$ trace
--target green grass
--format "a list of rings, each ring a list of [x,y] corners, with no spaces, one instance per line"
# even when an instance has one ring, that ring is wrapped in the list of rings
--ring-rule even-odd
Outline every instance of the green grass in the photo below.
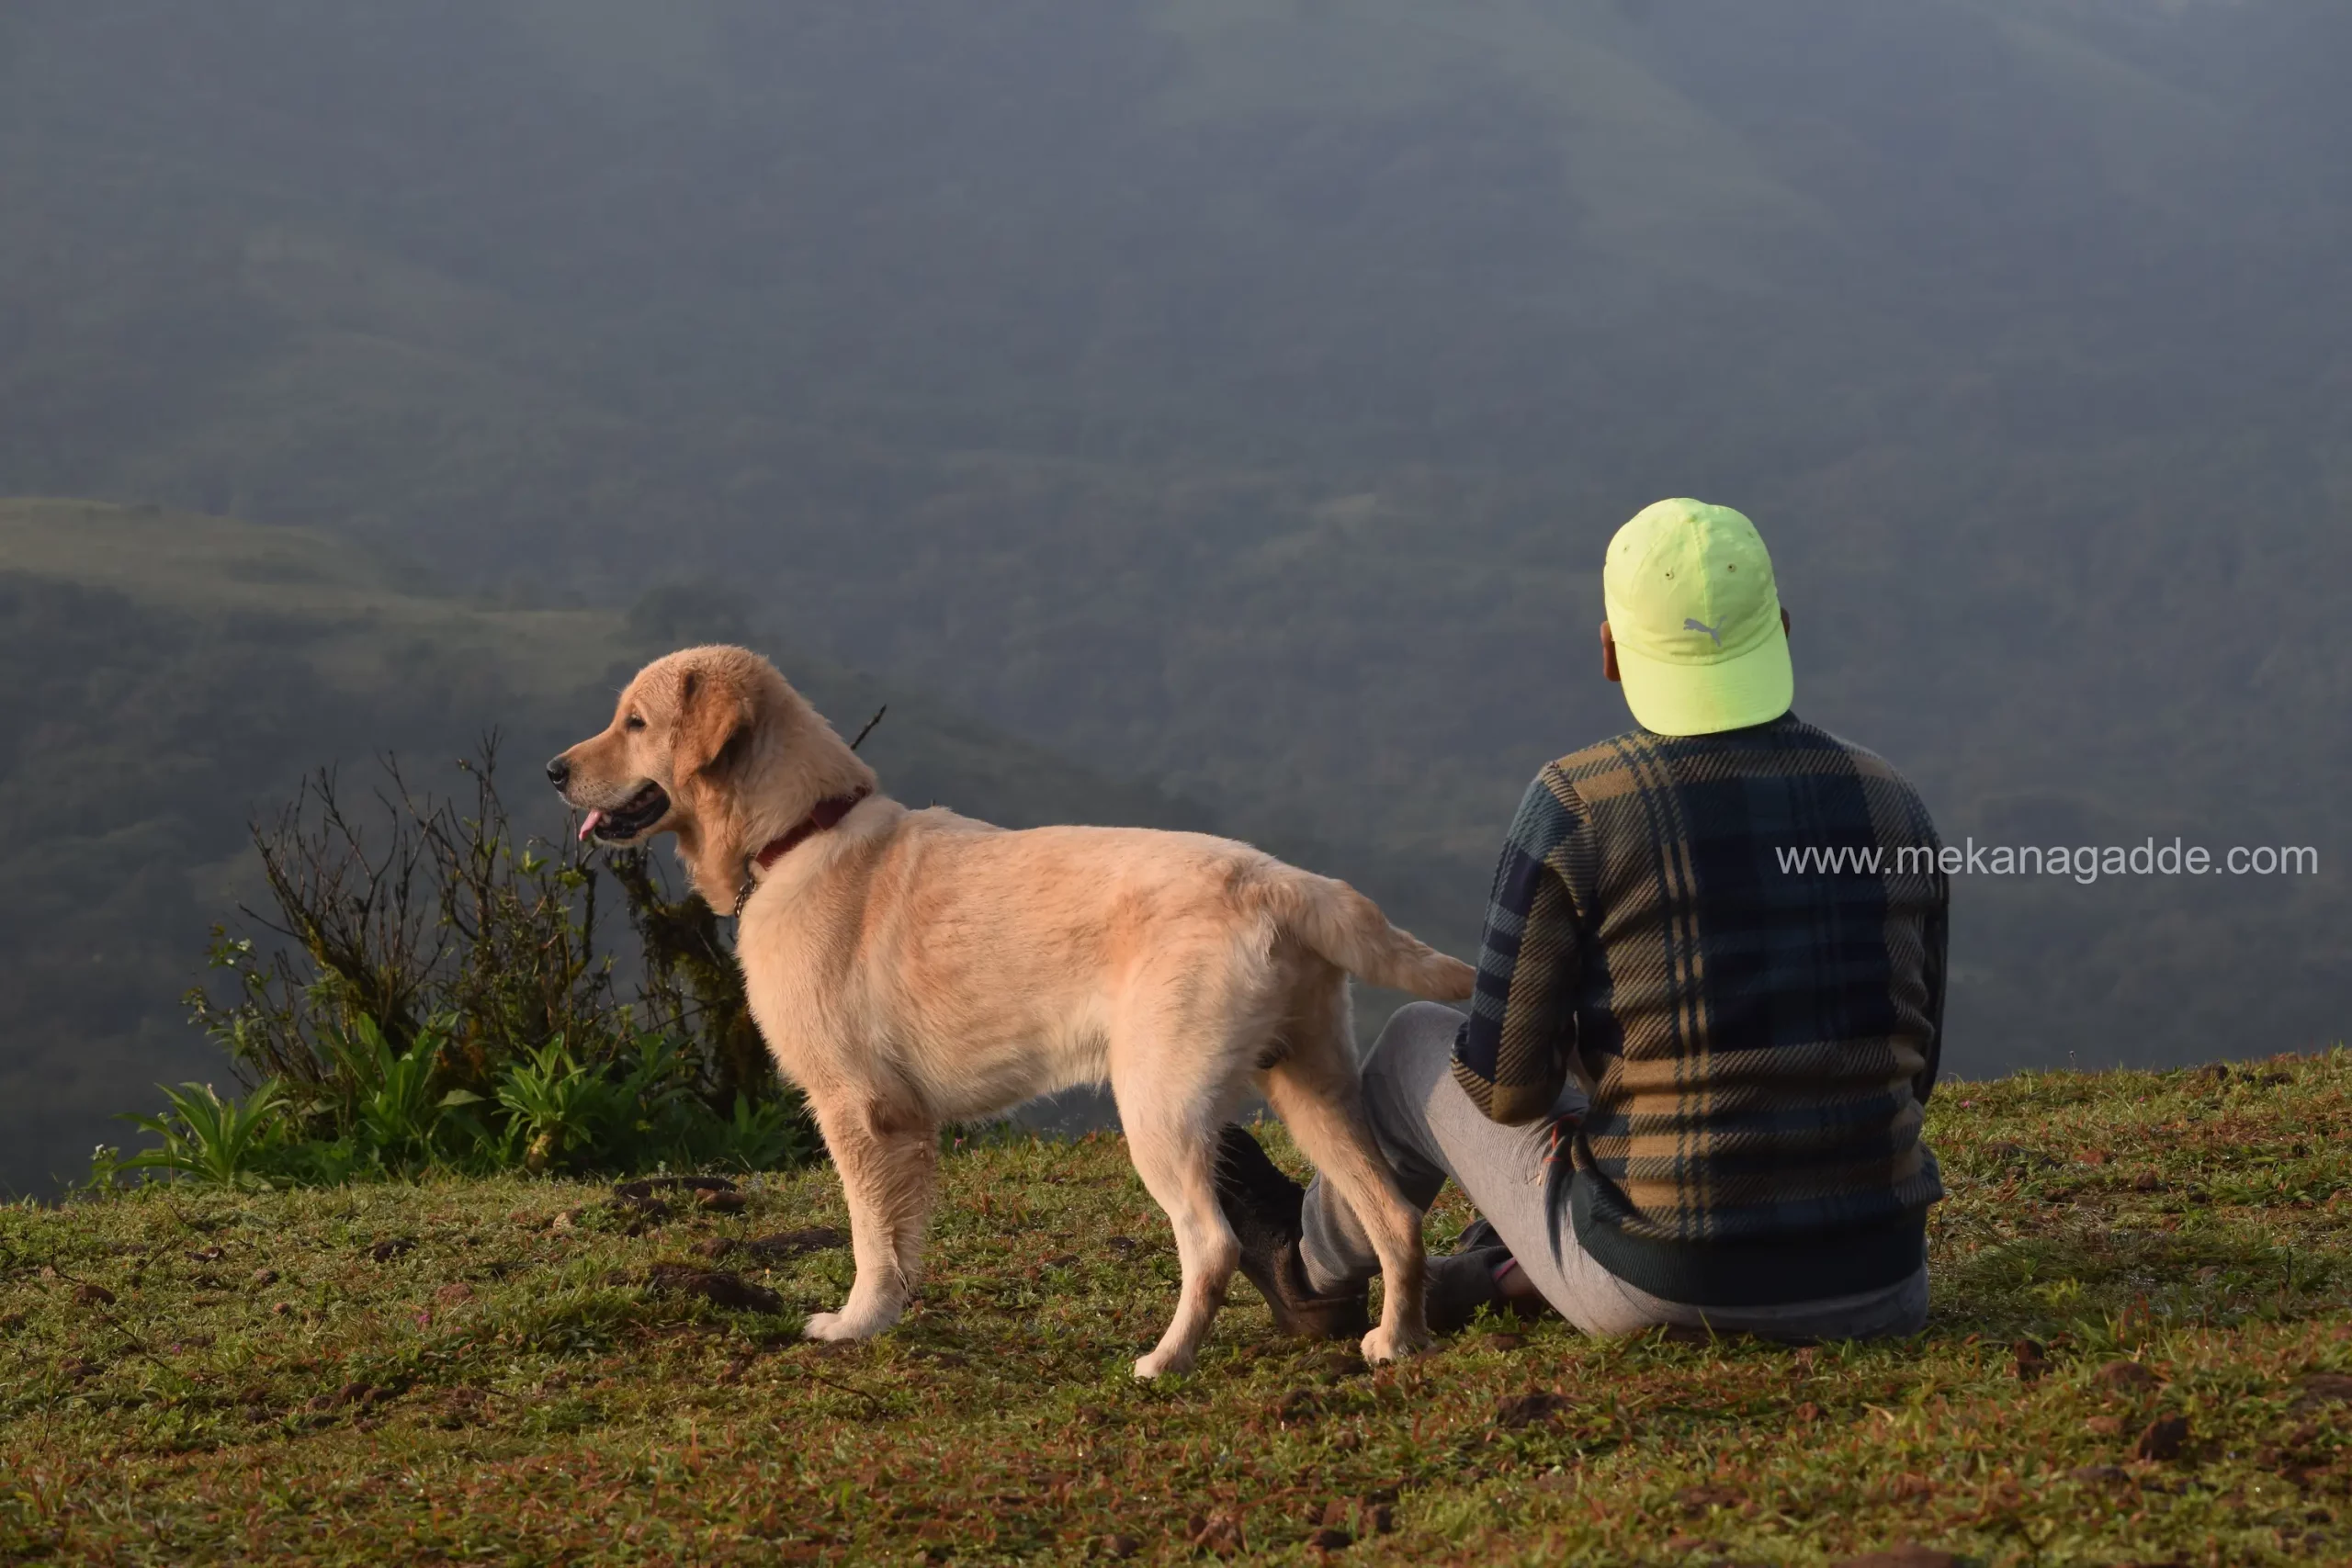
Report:
[[[826,1168],[751,1183],[741,1214],[680,1212],[650,1223],[594,1186],[521,1179],[251,1194],[166,1188],[53,1209],[0,1210],[0,1559],[34,1561],[968,1562],[1185,1559],[1238,1535],[1250,1558],[1308,1562],[1327,1516],[1348,1562],[1818,1562],[1912,1540],[1985,1563],[2352,1562],[2352,1405],[2325,1397],[2352,1369],[2344,1145],[2352,1053],[2218,1073],[2042,1075],[1945,1087],[1929,1120],[1953,1194],[1934,1224],[1935,1317],[1917,1342],[1797,1350],[1748,1342],[1586,1341],[1553,1320],[1513,1333],[1481,1325],[1414,1362],[1375,1371],[1272,1337],[1262,1304],[1239,1285],[1195,1374],[1142,1387],[1125,1369],[1163,1326],[1177,1275],[1164,1224],[1112,1140],[989,1143],[952,1156],[924,1298],[900,1327],[870,1345],[822,1348],[794,1337],[802,1313],[839,1302],[851,1265],[838,1246],[763,1263],[739,1251],[717,1264],[777,1293],[780,1311],[729,1310],[653,1288],[651,1269],[743,1238],[843,1223],[839,1189]],[[2168,1415],[2188,1418],[2188,1442],[2169,1461],[2133,1457],[2138,1434]],[[1558,1397],[1526,1425],[1502,1412],[1531,1391]],[[1430,1222],[1442,1246],[1468,1216],[1450,1197]],[[2015,1342],[2041,1343],[2048,1370],[2020,1377]]]

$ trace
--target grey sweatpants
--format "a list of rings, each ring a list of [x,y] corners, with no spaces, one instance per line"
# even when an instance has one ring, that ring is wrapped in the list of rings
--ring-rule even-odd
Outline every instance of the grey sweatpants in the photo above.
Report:
[[[1572,1080],[1548,1118],[1518,1128],[1496,1123],[1481,1113],[1452,1077],[1452,1049],[1463,1015],[1439,1004],[1417,1001],[1393,1015],[1363,1065],[1364,1089],[1371,1123],[1410,1201],[1425,1212],[1449,1178],[1463,1189],[1547,1301],[1581,1331],[1597,1336],[1621,1335],[1659,1325],[1708,1326],[1719,1332],[1806,1339],[1854,1339],[1913,1334],[1925,1325],[1928,1299],[1927,1269],[1894,1285],[1855,1295],[1780,1305],[1704,1308],[1665,1301],[1617,1278],[1582,1249],[1570,1222],[1568,1155],[1549,1160],[1554,1122],[1583,1112],[1587,1098]],[[1326,1294],[1355,1286],[1378,1272],[1378,1259],[1351,1209],[1317,1176],[1306,1195],[1302,1255],[1311,1285]]]

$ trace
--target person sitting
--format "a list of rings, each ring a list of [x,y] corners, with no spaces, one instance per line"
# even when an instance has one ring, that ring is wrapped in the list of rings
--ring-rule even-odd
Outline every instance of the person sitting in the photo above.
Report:
[[[1786,615],[1765,545],[1748,518],[1731,509],[1677,499],[1647,507],[1613,536],[1603,560],[1602,665],[1640,727],[1545,764],[1525,793],[1496,868],[1470,1012],[1415,1002],[1391,1017],[1363,1066],[1366,1114],[1409,1200],[1425,1211],[1451,1179],[1484,1215],[1467,1247],[1430,1264],[1428,1305],[1433,1328],[1457,1329],[1483,1307],[1550,1308],[1594,1336],[1676,1325],[1804,1340],[1911,1335],[1927,1321],[1926,1214],[1944,1190],[1920,1129],[1941,1052],[1949,896],[1939,839],[1919,795],[1883,759],[1796,716]],[[1377,1258],[1345,1201],[1319,1179],[1302,1191],[1238,1124],[1221,1132],[1218,1196],[1242,1246],[1242,1264],[1285,1332],[1324,1337],[1359,1332]]]

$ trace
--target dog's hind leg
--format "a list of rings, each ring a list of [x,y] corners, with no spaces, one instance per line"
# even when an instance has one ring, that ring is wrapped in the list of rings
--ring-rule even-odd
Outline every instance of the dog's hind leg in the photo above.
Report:
[[[1177,1311],[1155,1348],[1134,1363],[1134,1374],[1141,1379],[1190,1370],[1238,1266],[1239,1246],[1216,1202],[1213,1162],[1213,1129],[1127,1123],[1126,1132],[1134,1162],[1148,1190],[1168,1213],[1173,1226],[1182,1277]]]
[[[919,1276],[922,1242],[936,1188],[938,1132],[927,1118],[875,1105],[817,1107],[819,1125],[842,1182],[850,1217],[856,1280],[840,1312],[813,1314],[802,1332],[809,1338],[834,1340],[865,1339],[894,1325],[910,1300]]]
[[[1238,1074],[1218,1071],[1198,1054],[1202,1037],[1193,1035],[1192,1053],[1172,1050],[1157,1041],[1121,1060],[1122,1053],[1114,1050],[1113,1088],[1135,1168],[1146,1187],[1171,1221],[1182,1270],[1180,1299],[1173,1317],[1155,1348],[1134,1363],[1134,1375],[1146,1379],[1191,1369],[1239,1262],[1239,1246],[1216,1201],[1214,1161],[1217,1131],[1238,1089]]]
[[[1347,1037],[1345,981],[1335,976],[1331,985],[1317,981],[1301,999],[1301,1015],[1286,1023],[1289,1051],[1258,1076],[1261,1088],[1303,1152],[1358,1217],[1380,1260],[1384,1282],[1382,1320],[1360,1344],[1366,1361],[1382,1361],[1412,1353],[1430,1342],[1424,1312],[1425,1258],[1419,1212],[1407,1200],[1377,1145],[1364,1111],[1359,1074]]]

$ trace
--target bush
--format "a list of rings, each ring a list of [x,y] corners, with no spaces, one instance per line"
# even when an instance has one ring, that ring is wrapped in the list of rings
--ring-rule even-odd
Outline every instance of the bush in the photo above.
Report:
[[[778,1082],[751,1019],[727,936],[716,913],[691,894],[675,895],[644,852],[606,853],[517,835],[495,788],[496,739],[458,766],[472,788],[464,802],[416,795],[393,760],[363,814],[348,809],[332,770],[317,773],[276,819],[252,834],[275,914],[243,913],[251,931],[215,927],[209,961],[225,983],[188,993],[192,1020],[220,1045],[252,1092],[240,1102],[198,1084],[167,1090],[164,1114],[130,1117],[162,1145],[94,1173],[156,1169],[210,1183],[326,1182],[445,1168],[628,1172],[684,1165],[771,1168],[807,1161],[820,1146],[798,1095]],[[624,941],[607,945],[605,928],[618,923]]]

